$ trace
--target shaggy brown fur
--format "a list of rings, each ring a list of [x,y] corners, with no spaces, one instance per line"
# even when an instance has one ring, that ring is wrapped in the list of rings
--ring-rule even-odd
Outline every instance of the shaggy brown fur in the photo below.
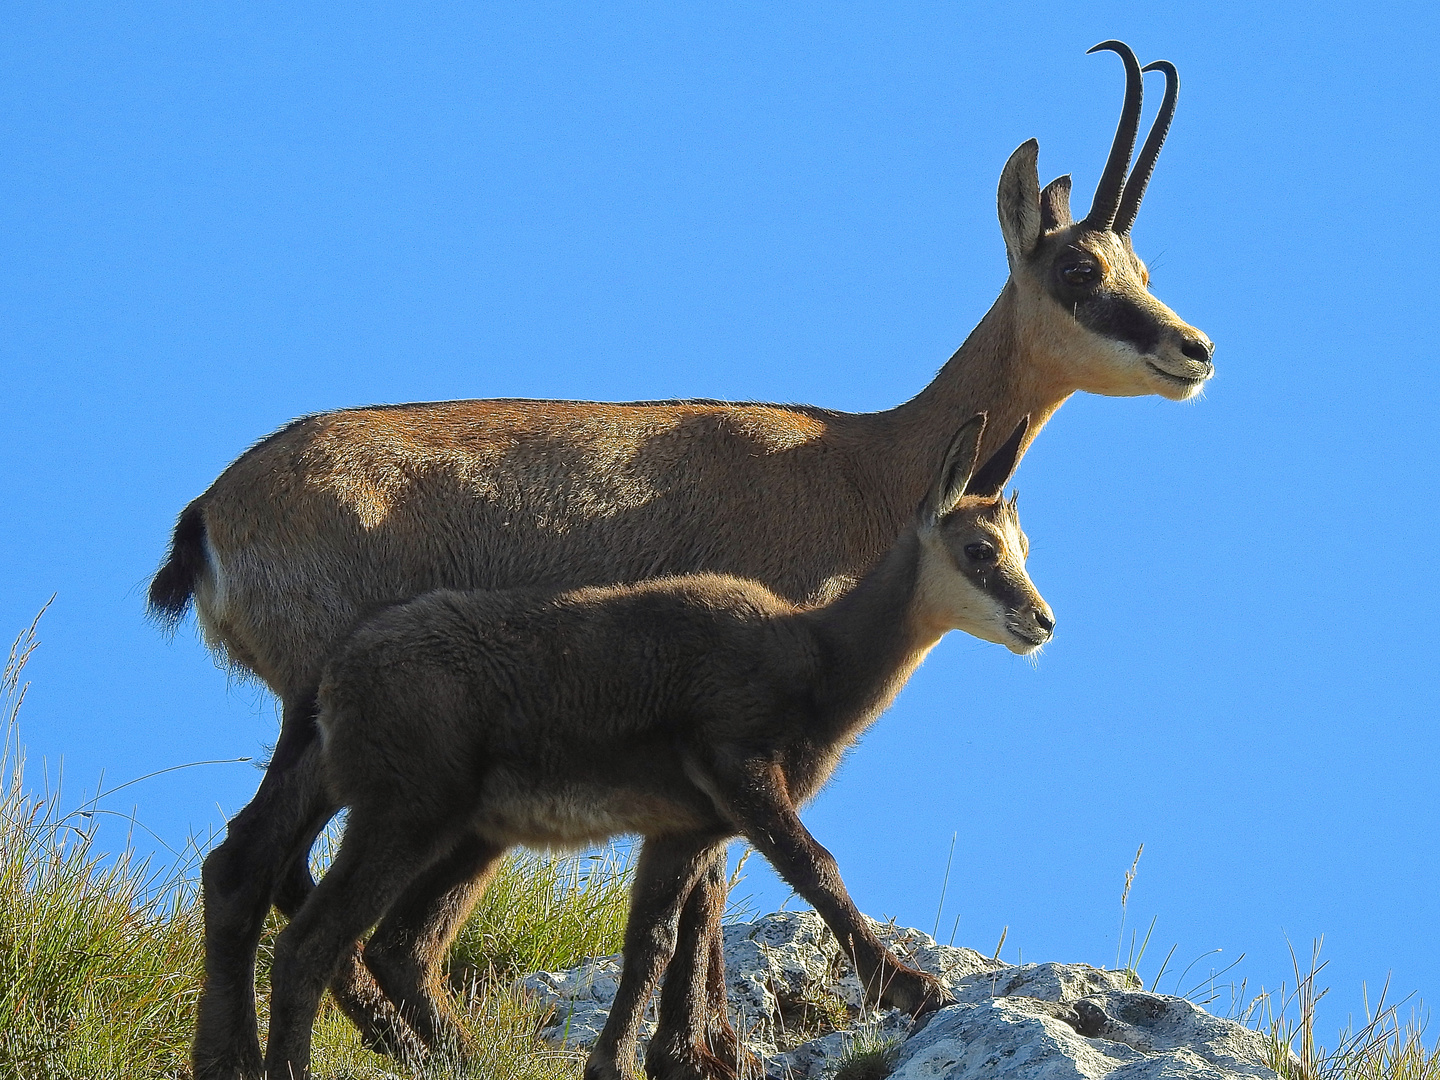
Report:
[[[918,1014],[951,1002],[937,980],[891,957],[852,903],[832,860],[795,813],[830,778],[842,754],[888,704],[939,637],[957,627],[1027,654],[1050,638],[1054,619],[1023,569],[1025,543],[1013,507],[998,496],[1018,456],[1024,423],[982,471],[974,470],[984,416],[963,426],[914,524],[850,593],[825,606],[806,610],[752,581],[710,574],[557,592],[541,588],[483,592],[438,591],[387,610],[360,625],[327,668],[320,691],[321,765],[336,804],[350,808],[344,839],[333,867],[277,943],[267,1064],[270,1077],[303,1076],[308,1066],[310,1031],[321,994],[351,946],[425,870],[457,843],[479,845],[492,862],[510,845],[583,846],[626,832],[647,838],[638,866],[621,982],[610,1018],[586,1065],[589,1080],[632,1078],[639,1016],[674,948],[683,903],[732,835],[743,834],[818,911],[852,954],[872,1001]],[[441,996],[410,986],[403,998],[384,986],[412,1026],[430,1044],[461,1046],[463,1039]]]
[[[326,657],[362,613],[439,588],[567,587],[637,581],[657,575],[709,571],[752,577],[794,603],[818,603],[841,593],[901,533],[957,418],[986,410],[992,418],[985,453],[1025,414],[1033,418],[1028,439],[1076,389],[1114,395],[1193,396],[1212,373],[1209,341],[1149,294],[1145,270],[1124,234],[1069,221],[1067,178],[1039,191],[1033,139],[1013,154],[1001,177],[997,204],[1012,275],[994,306],[930,385],[913,400],[886,412],[853,415],[811,407],[691,401],[612,404],[529,401],[459,401],[339,411],[299,420],[250,449],[182,513],[167,561],[151,583],[151,610],[176,621],[193,599],[209,642],[268,683],[284,703],[282,734],[260,789],[204,864],[207,973],[193,1057],[198,1080],[228,1080],[260,1069],[253,994],[254,950],[271,900],[292,915],[312,887],[303,853],[279,846],[319,800],[313,778],[295,768],[314,733],[312,691]],[[469,895],[481,866],[459,848],[404,906],[413,919],[378,953],[421,966]],[[356,960],[334,986],[339,1003],[377,1048],[405,1054],[417,1046]],[[720,986],[718,940],[712,933],[710,958],[692,958],[695,976]],[[718,1019],[708,1035],[724,1053],[734,1049],[733,1033]]]

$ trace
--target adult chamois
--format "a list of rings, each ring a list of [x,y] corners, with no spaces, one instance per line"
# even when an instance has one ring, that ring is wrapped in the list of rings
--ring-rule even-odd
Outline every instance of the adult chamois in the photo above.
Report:
[[[295,767],[316,735],[313,693],[326,657],[363,612],[437,588],[564,587],[636,581],[664,574],[714,570],[757,580],[790,601],[812,605],[841,593],[902,531],[957,418],[987,411],[992,436],[1031,416],[1029,439],[1073,391],[1190,398],[1213,373],[1211,342],[1148,293],[1148,274],[1131,246],[1130,230],[1174,110],[1178,81],[1166,64],[1166,96],[1127,182],[1126,171],[1140,119],[1142,70],[1129,48],[1114,41],[1097,46],[1120,54],[1128,76],[1123,114],[1089,213],[1078,222],[1070,218],[1068,176],[1039,188],[1033,139],[1015,150],[1001,174],[997,206],[1011,274],[993,307],[927,388],[896,409],[859,415],[808,407],[693,401],[611,404],[511,400],[446,402],[337,411],[297,420],[247,451],[180,515],[167,560],[150,585],[150,610],[173,623],[193,601],[207,639],[233,663],[258,675],[284,703],[281,734],[259,790],[205,862],[206,979],[194,1051],[196,1080],[252,1075],[261,1068],[253,986],[254,952],[271,900],[293,915],[312,886],[305,859],[279,844],[314,796],[314,779]],[[474,898],[482,851],[461,845],[393,907],[366,947],[366,958],[407,952],[415,965],[441,954]],[[374,983],[357,947],[332,986],[339,1002],[372,1043],[399,1053],[421,1049]],[[718,922],[723,901],[723,868],[716,865],[694,892],[685,917],[711,945],[711,956],[677,957],[706,971],[718,995]],[[723,1042],[733,1035],[718,1017],[709,1036]],[[692,1045],[700,1021],[686,1017]]]
[[[304,845],[341,804],[350,810],[344,837],[332,868],[276,943],[267,1066],[271,1079],[307,1076],[311,1030],[322,993],[352,945],[424,871],[465,838],[486,852],[481,877],[514,844],[587,845],[621,833],[642,834],[621,981],[612,1012],[586,1066],[588,1080],[630,1080],[640,1013],[674,948],[682,903],[734,835],[744,835],[820,913],[853,957],[870,1000],[918,1014],[952,1003],[937,979],[900,963],[884,947],[846,893],[834,861],[802,824],[796,811],[829,779],[843,753],[891,701],[940,636],[955,628],[1029,654],[1050,639],[1055,620],[1023,569],[1027,546],[1013,505],[1000,495],[1019,456],[1026,420],[978,471],[983,413],[962,425],[911,525],[848,594],[808,609],[745,579],[713,573],[559,591],[539,587],[493,591],[440,590],[383,611],[358,626],[326,669],[319,693],[320,771],[334,799],[311,817]],[[444,1002],[416,987],[403,1015],[432,1044],[464,1042]]]

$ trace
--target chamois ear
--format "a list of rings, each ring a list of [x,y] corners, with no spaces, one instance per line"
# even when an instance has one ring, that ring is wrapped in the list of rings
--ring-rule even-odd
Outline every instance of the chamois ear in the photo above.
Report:
[[[1041,229],[1046,232],[1071,225],[1073,221],[1070,210],[1071,176],[1066,174],[1051,181],[1040,193]]]
[[[973,472],[963,494],[991,498],[998,496],[1012,476],[1019,461],[1021,448],[1031,419],[1027,414],[1021,420],[1011,435],[980,468]]]
[[[946,452],[942,466],[922,508],[922,516],[927,520],[933,522],[951,511],[965,493],[966,487],[975,468],[986,422],[986,413],[978,413],[965,422],[953,438]]]
[[[1041,220],[1037,164],[1038,142],[1031,138],[1012,153],[1002,172],[997,194],[997,209],[1002,232],[1010,261],[1014,264],[1032,253],[1041,236]]]

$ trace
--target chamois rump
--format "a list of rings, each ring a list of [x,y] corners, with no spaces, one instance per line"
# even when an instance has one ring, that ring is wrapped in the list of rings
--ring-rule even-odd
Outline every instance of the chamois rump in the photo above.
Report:
[[[985,421],[983,413],[962,426],[910,528],[850,592],[829,604],[807,609],[741,577],[705,574],[571,590],[436,591],[384,611],[359,625],[327,667],[319,693],[320,767],[335,804],[350,812],[334,865],[276,944],[267,1068],[270,1078],[306,1075],[311,1028],[322,993],[349,950],[416,878],[465,837],[484,845],[491,865],[512,845],[584,845],[622,833],[643,834],[620,986],[610,1018],[586,1065],[590,1080],[632,1077],[639,1014],[674,949],[681,908],[693,887],[735,834],[747,838],[821,915],[851,953],[872,1000],[920,1015],[950,1002],[939,981],[896,960],[871,931],[844,888],[834,861],[803,826],[796,812],[829,779],[846,747],[881,713],[942,634],[957,628],[1025,655],[1050,640],[1054,617],[1025,572],[1026,545],[1014,506],[1000,495],[1017,461],[1026,420],[979,471],[975,468]],[[404,1018],[433,1045],[463,1041],[442,996],[423,993],[402,1003]]]
[[[1072,392],[1193,397],[1213,373],[1211,341],[1152,296],[1129,234],[1174,110],[1178,80],[1165,64],[1166,96],[1127,181],[1140,115],[1143,71],[1129,48],[1113,40],[1096,47],[1118,52],[1126,68],[1126,104],[1088,215],[1071,220],[1068,176],[1039,189],[1035,140],[1020,145],[1003,168],[996,200],[1010,273],[997,301],[927,388],[897,408],[862,415],[801,406],[688,401],[615,404],[511,400],[439,402],[330,412],[298,420],[248,450],[180,514],[168,558],[151,583],[150,610],[173,624],[193,602],[207,639],[234,664],[256,673],[284,703],[281,733],[259,790],[203,864],[206,972],[192,1060],[197,1080],[237,1080],[261,1068],[254,999],[254,951],[271,901],[293,916],[312,887],[305,854],[281,844],[323,795],[302,763],[316,734],[313,692],[326,658],[365,611],[440,588],[579,587],[708,570],[751,578],[795,604],[819,603],[842,593],[902,532],[958,419],[983,411],[990,415],[985,454],[1026,414],[1032,418],[1026,443]],[[411,968],[444,953],[450,932],[478,894],[484,847],[461,844],[420,880],[335,976],[335,998],[374,1047],[405,1055],[424,1053],[373,977],[378,959],[406,954]],[[735,1047],[724,1013],[719,924],[724,902],[724,870],[717,862],[694,891],[685,921],[709,953],[677,955],[712,987],[711,1020],[661,1011],[662,1041]]]

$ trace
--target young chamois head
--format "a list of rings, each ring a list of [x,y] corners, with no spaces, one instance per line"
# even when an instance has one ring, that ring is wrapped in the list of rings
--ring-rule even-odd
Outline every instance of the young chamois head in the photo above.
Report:
[[[1017,149],[1004,167],[998,191],[998,210],[1023,328],[1031,353],[1055,365],[1084,390],[1114,397],[1156,393],[1176,401],[1194,396],[1213,373],[1213,345],[1206,335],[1186,323],[1148,291],[1149,272],[1132,247],[1130,231],[1174,113],[1179,88],[1178,73],[1171,63],[1161,60],[1141,68],[1133,52],[1123,43],[1111,39],[1088,51],[1115,51],[1124,62],[1127,80],[1125,103],[1111,150],[1088,213],[1077,223],[1070,215],[1071,176],[1061,176],[1040,190],[1036,163],[1038,144],[1033,138]],[[1141,117],[1143,72],[1163,71],[1167,84],[1163,102],[1127,181],[1126,173]]]
[[[952,440],[937,478],[919,510],[918,533],[922,551],[918,591],[923,617],[933,633],[957,628],[982,639],[1002,644],[1019,655],[1034,652],[1053,637],[1054,615],[1024,570],[1029,541],[1020,528],[1015,496],[1006,501],[1000,494],[1014,472],[1030,419],[1023,418],[1007,441],[979,468],[976,463],[987,416],[981,412],[966,422]]]

